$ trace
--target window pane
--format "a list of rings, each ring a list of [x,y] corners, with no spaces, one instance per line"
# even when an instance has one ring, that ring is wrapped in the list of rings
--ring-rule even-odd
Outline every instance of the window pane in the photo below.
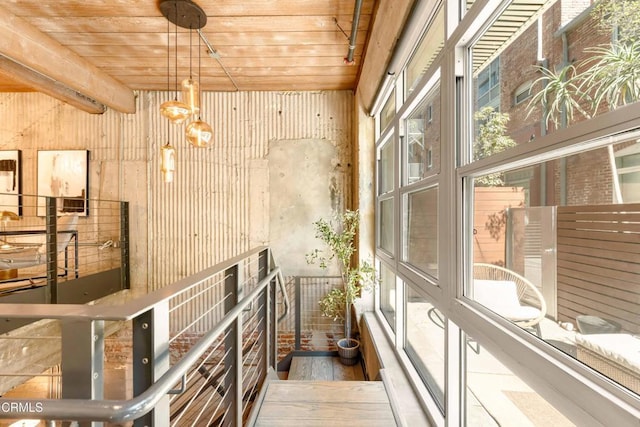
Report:
[[[394,189],[394,173],[395,169],[394,164],[394,153],[392,139],[389,139],[380,150],[380,155],[378,171],[379,175],[379,194],[384,194]]]
[[[510,426],[569,427],[574,425],[549,403],[489,353],[486,348],[482,348],[471,338],[467,336],[466,343],[466,422],[466,426]]]
[[[380,271],[380,308],[382,313],[393,330],[395,330],[395,316],[396,310],[395,311],[396,277],[393,271],[388,268],[383,264],[381,264]]]
[[[438,274],[438,187],[415,192],[405,196],[405,211],[404,261],[437,278]]]
[[[466,295],[518,326],[537,335],[548,343],[600,371],[639,394],[640,365],[635,362],[626,365],[635,374],[631,376],[621,376],[625,363],[640,352],[640,340],[634,337],[640,333],[640,231],[640,191],[635,182],[626,182],[624,170],[633,170],[637,135],[631,133],[628,137],[619,136],[616,143],[525,168],[482,176],[476,179],[473,191],[473,235],[469,237],[474,265],[473,280],[468,285]],[[629,169],[615,167],[626,163],[631,165]]]
[[[380,221],[379,242],[380,247],[392,254],[394,253],[393,234],[394,213],[393,215],[394,208],[393,199],[389,199],[381,202],[379,216]]]
[[[640,64],[640,21],[630,17],[640,15],[640,3],[635,1],[603,2],[556,0],[542,0],[525,5],[513,1],[472,47],[470,62],[472,72],[474,109],[474,158],[479,159],[541,136],[541,125],[545,126],[543,135],[571,126],[628,104],[636,103],[640,98],[640,85],[637,77]],[[561,49],[553,35],[561,29],[570,43]],[[531,82],[531,91],[521,92]],[[586,11],[595,2],[595,7]]]
[[[417,47],[406,68],[406,97],[414,90],[416,85],[429,68],[437,55],[442,49],[444,42],[444,8],[441,6],[430,26]]]
[[[412,361],[422,379],[440,408],[444,408],[444,394],[445,350],[444,329],[446,320],[440,311],[436,309],[433,305],[409,286],[407,286],[406,307],[406,343],[405,348],[409,357]]]
[[[614,152],[615,164],[617,170],[618,184],[620,191],[619,198],[626,203],[640,202],[640,142],[635,141],[623,145],[619,144]]]
[[[389,96],[382,109],[380,113],[380,132],[384,131],[389,125],[393,119],[395,115],[396,111],[395,94],[395,88]]]
[[[410,184],[438,172],[440,164],[440,102],[439,83],[428,95],[425,99],[406,120],[406,136],[404,140],[404,150],[406,154],[405,171],[405,183]]]

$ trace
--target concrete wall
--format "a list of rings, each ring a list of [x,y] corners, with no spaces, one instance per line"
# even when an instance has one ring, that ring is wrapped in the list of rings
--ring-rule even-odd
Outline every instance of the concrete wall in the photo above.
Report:
[[[283,270],[288,275],[299,276],[320,274],[319,266],[307,264],[304,255],[321,246],[320,241],[314,238],[315,234],[313,223],[321,218],[330,218],[343,211],[345,202],[344,195],[348,193],[348,182],[345,182],[344,170],[335,146],[328,140],[281,140],[271,142],[267,159],[268,163],[270,191],[269,226],[272,247]],[[337,265],[332,267],[331,275],[338,275]]]
[[[353,95],[350,91],[333,92],[244,92],[203,94],[203,116],[214,128],[214,142],[210,148],[198,149],[185,142],[183,126],[170,125],[159,115],[159,106],[167,97],[165,93],[145,92],[137,94],[137,114],[125,115],[109,111],[102,115],[90,115],[36,93],[0,94],[0,149],[22,149],[24,193],[36,194],[37,149],[88,149],[90,153],[89,197],[130,201],[132,294],[146,293],[260,245],[271,244],[276,247],[276,257],[285,265],[284,274],[301,274],[305,271],[304,253],[307,247],[317,247],[310,222],[351,204]],[[0,359],[9,364],[18,352],[23,367],[39,366],[41,357],[36,346],[0,339]],[[176,181],[168,185],[161,180],[159,150],[168,138],[176,148],[178,156]]]

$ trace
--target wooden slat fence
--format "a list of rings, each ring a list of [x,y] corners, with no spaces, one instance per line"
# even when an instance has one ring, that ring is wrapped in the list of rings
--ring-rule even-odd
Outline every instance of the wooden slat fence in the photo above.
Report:
[[[604,205],[572,206],[558,207],[557,245],[557,262],[558,312],[560,320],[575,322],[576,315],[587,314],[613,320],[621,324],[624,330],[634,333],[640,333],[640,204],[624,204],[622,205]]]

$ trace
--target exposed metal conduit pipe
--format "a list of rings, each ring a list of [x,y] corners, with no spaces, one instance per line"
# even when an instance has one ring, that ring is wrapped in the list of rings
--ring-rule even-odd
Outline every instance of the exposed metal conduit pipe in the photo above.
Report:
[[[201,29],[196,29],[197,32],[200,38],[206,46],[208,55],[217,61],[237,91],[240,90],[238,86],[228,70],[222,62],[219,53],[213,47],[205,36]]]
[[[353,57],[355,52],[356,44],[357,32],[359,24],[360,15],[361,15],[362,0],[356,0],[353,16],[351,33],[349,41],[349,48],[347,57],[345,59],[345,63],[350,65],[354,63]]]

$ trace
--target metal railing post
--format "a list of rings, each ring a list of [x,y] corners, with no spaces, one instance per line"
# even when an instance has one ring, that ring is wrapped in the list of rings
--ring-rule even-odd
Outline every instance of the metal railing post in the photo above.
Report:
[[[225,421],[224,426],[238,426],[242,417],[242,377],[241,372],[242,356],[241,317],[241,313],[236,320],[229,326],[225,332],[224,346],[225,350],[225,358],[224,362],[225,370],[229,373],[225,377],[224,397],[225,403],[225,407],[231,408],[229,414],[231,419]],[[236,305],[239,299],[238,293],[240,284],[239,279],[239,269],[237,264],[225,270],[225,297],[224,309],[226,314]]]
[[[129,242],[128,238],[129,234],[129,202],[120,202],[120,234],[119,238],[120,242],[122,277],[123,289],[130,289],[130,269],[129,246]]]
[[[58,303],[57,274],[58,267],[57,262],[57,230],[56,199],[53,197],[46,197],[46,214],[45,218],[46,226],[46,234],[47,286],[49,290],[48,295],[49,303]]]
[[[104,321],[98,320],[93,321],[68,319],[61,321],[61,335],[62,399],[92,399],[99,400],[103,399],[104,367]],[[78,425],[85,427],[90,426],[95,427],[102,426],[103,422],[83,422]]]
[[[223,361],[218,360],[218,351],[214,354],[216,361],[224,363],[224,384],[216,384],[212,392],[221,395],[223,400],[217,408],[224,408],[225,419],[218,424],[236,427],[243,422],[243,368],[243,313],[253,312],[255,305],[274,292],[268,288],[281,283],[281,269],[273,264],[256,284],[255,257],[262,253],[272,262],[273,258],[260,247],[171,284],[164,288],[120,306],[98,305],[75,305],[71,308],[65,305],[53,304],[38,305],[32,311],[14,304],[0,304],[1,318],[14,319],[58,319],[62,324],[62,375],[63,387],[61,399],[38,399],[42,408],[38,416],[50,425],[57,420],[69,420],[74,425],[101,426],[103,422],[114,423],[135,422],[136,426],[167,426],[169,421],[168,395],[186,389],[188,373],[210,355],[209,350],[213,347],[224,350]],[[224,317],[198,340],[173,366],[169,366],[169,336],[170,330],[169,315],[176,297],[213,278],[218,286],[220,273],[224,274]],[[134,397],[103,400],[104,326],[107,322],[131,322],[133,337],[133,373]],[[33,399],[0,397],[0,404],[10,406],[12,412],[0,412],[0,420],[32,417]],[[272,307],[271,319],[277,316],[274,306],[273,297],[262,310],[268,311]],[[244,298],[238,298],[243,292],[242,287],[245,282],[253,286]],[[252,330],[265,334],[259,325]],[[250,397],[254,395],[256,384],[252,384]],[[245,272],[250,275],[248,282],[244,277]]]
[[[301,279],[298,275],[295,278],[295,333],[295,350],[301,350],[301,288]]]
[[[258,318],[263,321],[262,342],[260,348],[262,348],[263,368],[259,378],[259,382],[261,385],[266,376],[266,373],[270,365],[271,333],[271,315],[272,311],[271,306],[271,289],[276,289],[272,282],[265,290],[261,298],[262,300],[260,314]],[[260,253],[258,263],[258,280],[261,281],[268,275],[270,263],[269,262],[269,253],[268,249],[266,249]]]
[[[269,318],[270,326],[270,346],[271,344],[269,355],[269,366],[277,370],[278,350],[278,324],[277,301],[277,290],[278,280],[282,280],[281,274],[278,279],[272,280],[269,289],[268,287],[270,298],[269,297],[270,309],[270,313]],[[271,250],[268,249],[270,258],[271,258]],[[268,272],[271,272],[271,263]],[[287,309],[285,305],[285,315]],[[283,295],[283,299],[287,296]],[[282,284],[284,290],[284,284]]]
[[[166,300],[156,304],[152,309],[145,312],[133,319],[132,323],[133,331],[133,392],[134,396],[140,395],[159,379],[170,367],[169,352],[169,304]],[[134,426],[138,427],[149,426],[163,426],[168,425],[170,415],[169,404],[169,396],[165,395],[152,411],[134,421]]]

